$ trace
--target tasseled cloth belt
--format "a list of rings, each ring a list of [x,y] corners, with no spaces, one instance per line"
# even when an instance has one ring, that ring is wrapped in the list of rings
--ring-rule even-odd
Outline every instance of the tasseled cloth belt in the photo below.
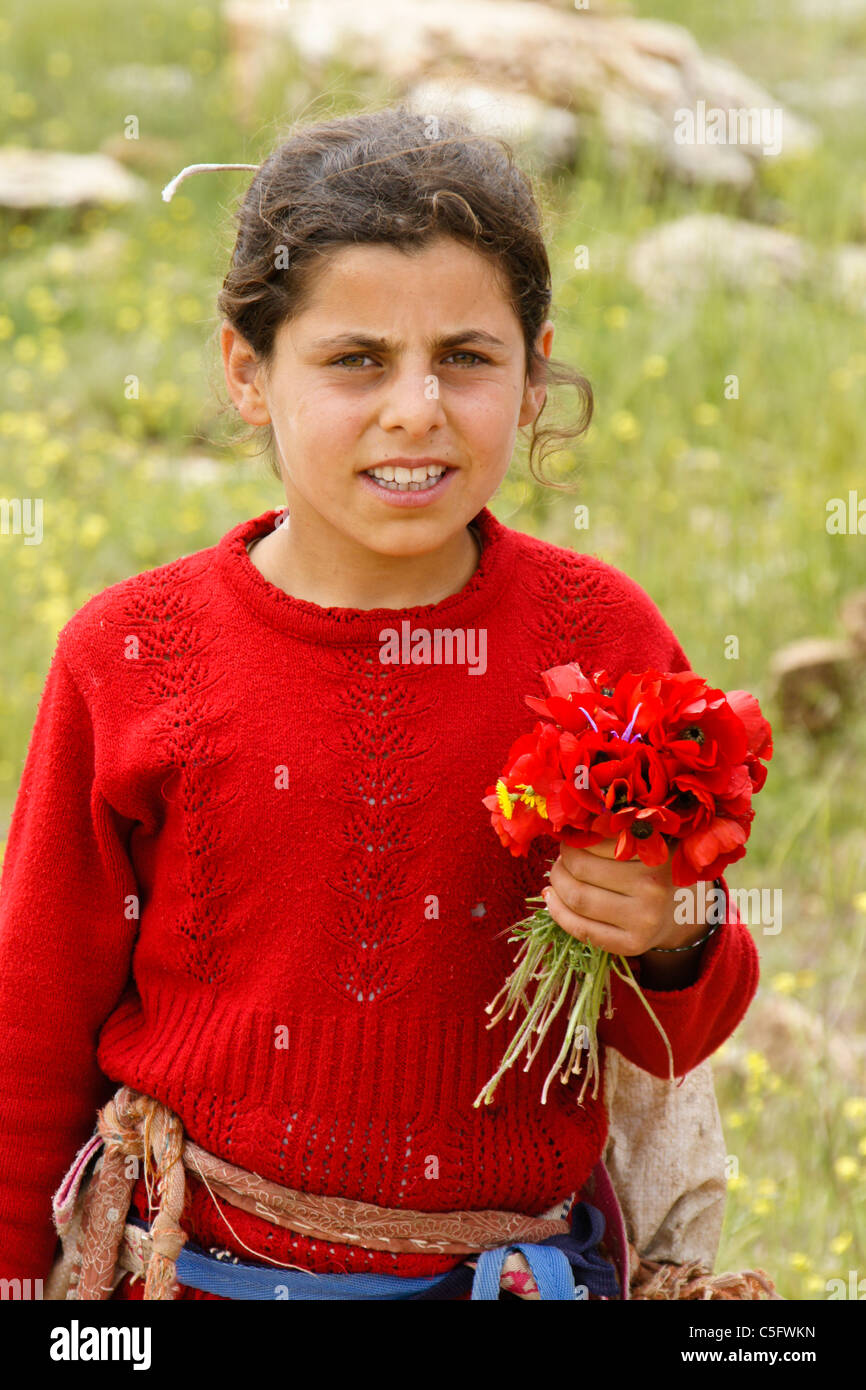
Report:
[[[145,1273],[145,1300],[174,1299],[182,1271],[189,1286],[216,1292],[233,1286],[227,1297],[354,1298],[455,1298],[471,1290],[472,1298],[496,1298],[509,1269],[530,1297],[575,1298],[590,1292],[603,1297],[622,1297],[615,1269],[596,1248],[605,1231],[605,1215],[584,1201],[573,1206],[571,1222],[556,1216],[536,1217],[500,1210],[429,1212],[386,1208],[338,1197],[323,1197],[286,1188],[234,1166],[185,1139],[180,1119],[160,1101],[123,1085],[99,1113],[96,1133],[80,1151],[54,1198],[54,1219],[65,1253],[52,1278],[65,1281],[69,1300],[109,1299],[123,1267]],[[447,1254],[477,1257],[444,1274],[425,1280],[373,1274],[319,1275],[263,1257],[278,1268],[215,1260],[190,1242],[179,1224],[186,1195],[186,1170],[200,1178],[214,1197],[304,1236],[382,1251]],[[128,1217],[138,1167],[128,1160],[141,1160],[151,1209],[154,1189],[159,1193],[159,1207],[149,1229]],[[83,1186],[84,1173],[102,1149],[101,1159]]]

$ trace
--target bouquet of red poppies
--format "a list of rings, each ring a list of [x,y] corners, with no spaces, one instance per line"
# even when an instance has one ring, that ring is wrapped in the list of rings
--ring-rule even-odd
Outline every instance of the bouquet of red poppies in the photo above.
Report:
[[[743,857],[754,813],[750,800],[765,783],[773,735],[756,699],[747,692],[715,690],[693,672],[628,672],[614,683],[605,669],[587,678],[576,662],[541,673],[548,698],[525,697],[526,704],[543,718],[512,745],[504,771],[483,799],[500,840],[515,856],[525,855],[537,836],[554,837],[560,844],[586,847],[616,837],[615,857],[659,865],[672,856],[672,882],[680,888],[719,876],[727,865]],[[542,1091],[542,1103],[558,1069],[563,1083],[580,1070],[584,1052],[588,1053],[580,1103],[590,1079],[598,1086],[597,1022],[605,1003],[610,1018],[610,970],[634,986],[664,1039],[672,1063],[670,1047],[626,960],[565,933],[544,906],[515,926],[511,940],[522,941],[511,976],[486,1010],[490,1014],[502,1003],[488,1027],[524,1008],[524,1016],[499,1068],[473,1103],[490,1103],[501,1075],[526,1051],[528,1071],[556,1016],[569,1003],[565,1038]]]

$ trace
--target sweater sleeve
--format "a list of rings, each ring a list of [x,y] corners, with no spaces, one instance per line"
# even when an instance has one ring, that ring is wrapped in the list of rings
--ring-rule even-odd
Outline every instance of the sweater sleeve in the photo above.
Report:
[[[730,1036],[741,1021],[757,989],[759,969],[757,948],[748,929],[740,920],[730,899],[726,880],[720,879],[725,893],[725,920],[704,947],[699,975],[691,985],[677,990],[643,989],[643,993],[668,1038],[674,1061],[674,1074],[680,1077],[704,1061]],[[598,1040],[619,1050],[628,1060],[659,1078],[669,1077],[669,1061],[663,1040],[634,987],[612,974],[610,999],[613,1009],[613,1018],[599,1020]],[[628,963],[640,983],[640,957],[631,957]]]
[[[137,917],[129,897],[136,894],[135,876],[125,847],[131,825],[109,807],[94,783],[94,732],[88,708],[62,654],[63,633],[48,674],[31,737],[10,828],[0,887],[0,1277],[46,1278],[57,1248],[50,1200],[77,1151],[94,1129],[96,1111],[115,1089],[96,1062],[97,1034],[128,982]]]
[[[705,1060],[730,1036],[741,1021],[757,989],[759,973],[758,951],[748,927],[741,922],[724,878],[720,878],[725,896],[724,922],[705,945],[698,978],[686,988],[671,990],[642,990],[670,1042],[676,1076],[682,1076]],[[633,987],[612,975],[610,995],[614,1017],[599,1020],[598,1040],[616,1048],[630,1061],[658,1077],[669,1077],[669,1062],[663,1039]],[[637,619],[630,629],[637,634],[622,668],[637,670],[652,666],[673,672],[693,669],[680,643],[649,596],[636,582],[617,570],[616,575],[631,613]],[[640,981],[640,956],[628,960],[636,979]]]

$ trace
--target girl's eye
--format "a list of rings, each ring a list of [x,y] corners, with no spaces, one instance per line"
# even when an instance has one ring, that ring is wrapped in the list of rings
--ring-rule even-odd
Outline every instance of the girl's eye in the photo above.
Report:
[[[368,355],[363,353],[358,352],[356,353],[347,354],[335,361],[334,365],[341,365],[354,359],[362,359],[367,358]]]
[[[449,355],[448,360],[461,357],[474,359],[469,363],[461,363],[457,365],[472,365],[476,362],[484,363],[488,359],[470,350],[459,350]],[[358,352],[344,355],[335,361],[333,365],[341,365],[354,362],[357,368],[363,360],[371,360],[367,354]]]
[[[476,362],[485,362],[488,360],[480,355],[469,350],[459,350],[456,352],[449,355],[452,357],[469,357],[474,358]]]

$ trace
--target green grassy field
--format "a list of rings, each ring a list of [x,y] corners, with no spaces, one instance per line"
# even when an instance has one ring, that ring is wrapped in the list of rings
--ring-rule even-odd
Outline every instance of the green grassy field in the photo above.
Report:
[[[728,873],[732,885],[782,887],[785,925],[779,936],[756,935],[762,959],[762,991],[792,994],[847,1038],[864,1033],[862,950],[866,933],[866,852],[862,789],[866,781],[866,710],[862,701],[838,730],[815,741],[779,725],[768,678],[768,658],[778,645],[805,635],[841,636],[838,603],[866,580],[863,537],[826,534],[826,500],[866,486],[866,338],[863,318],[841,307],[812,280],[782,292],[710,295],[653,310],[616,268],[575,271],[574,246],[597,248],[698,208],[751,217],[798,234],[819,249],[866,240],[866,168],[861,107],[809,110],[823,137],[814,153],[768,166],[749,196],[663,184],[642,160],[614,173],[591,136],[578,166],[539,186],[551,237],[557,330],[554,354],[582,367],[596,390],[596,417],[585,444],[556,458],[559,477],[577,476],[579,491],[560,494],[532,483],[521,450],[492,507],[506,524],[600,555],[633,576],[655,599],[697,669],[715,684],[757,693],[776,731],[776,749],[746,858]],[[249,175],[224,173],[189,180],[168,206],[159,199],[162,185],[187,162],[260,160],[296,112],[325,116],[391,97],[387,87],[334,68],[323,93],[298,68],[262,90],[254,125],[242,129],[232,109],[223,29],[215,6],[156,0],[120,10],[104,3],[8,0],[0,26],[0,143],[90,152],[121,138],[130,113],[141,123],[136,168],[148,195],[129,208],[0,216],[0,337],[6,366],[0,377],[4,496],[45,498],[46,531],[39,547],[4,536],[2,639],[6,655],[0,685],[0,813],[8,820],[39,695],[58,629],[90,595],[131,574],[211,544],[238,521],[284,501],[263,459],[235,443],[214,341],[216,298],[233,244],[231,210]],[[756,1052],[739,1081],[719,1057],[718,1085],[729,1153],[737,1160],[718,1269],[763,1266],[787,1298],[824,1299],[829,1279],[866,1275],[866,1081],[844,1083],[826,1057],[804,1049],[798,1075],[782,1077]],[[762,84],[822,82],[866,61],[866,19],[832,23],[791,17],[787,3],[713,5],[660,0],[635,6],[636,14],[684,22],[707,48],[733,60]],[[160,90],[116,71],[133,63],[185,69]],[[204,479],[177,461],[203,453],[217,462],[216,477]],[[590,506],[591,530],[573,528],[575,502]],[[722,382],[732,372],[740,379],[740,399],[725,400]],[[141,382],[139,400],[126,400],[123,382],[132,374]],[[739,638],[739,660],[725,659],[725,637]]]

